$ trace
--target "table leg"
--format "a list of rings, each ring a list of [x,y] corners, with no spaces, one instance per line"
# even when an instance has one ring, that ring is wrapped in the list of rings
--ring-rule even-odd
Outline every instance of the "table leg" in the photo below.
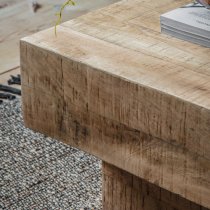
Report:
[[[129,173],[107,163],[103,161],[103,209],[106,210],[207,210],[207,209],[196,204],[168,191],[161,188],[155,185],[145,181]]]

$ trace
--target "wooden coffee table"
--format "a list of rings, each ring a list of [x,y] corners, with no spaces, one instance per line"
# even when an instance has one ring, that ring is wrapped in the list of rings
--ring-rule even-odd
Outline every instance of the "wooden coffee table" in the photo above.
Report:
[[[103,205],[105,210],[142,210],[173,210],[194,210],[210,208],[210,49],[198,46],[160,33],[159,15],[165,12],[185,4],[190,1],[182,0],[125,0],[67,22],[58,27],[58,34],[56,38],[52,28],[25,38],[21,40],[21,60],[24,119],[26,126],[88,152],[103,160]]]

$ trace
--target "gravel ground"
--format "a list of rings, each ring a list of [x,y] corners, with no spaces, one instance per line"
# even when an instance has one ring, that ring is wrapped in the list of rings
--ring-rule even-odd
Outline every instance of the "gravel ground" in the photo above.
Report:
[[[71,209],[75,210],[80,209],[101,209],[101,161],[79,150],[63,144],[53,139],[32,131],[24,127],[21,111],[20,100],[5,102],[0,105],[0,209],[16,209],[21,210],[30,209],[65,209],[63,210]]]

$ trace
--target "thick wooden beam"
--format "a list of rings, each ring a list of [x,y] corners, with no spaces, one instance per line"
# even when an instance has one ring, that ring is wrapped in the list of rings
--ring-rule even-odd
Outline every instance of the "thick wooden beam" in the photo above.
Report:
[[[199,106],[161,92],[124,79],[97,69],[87,64],[65,56],[22,40],[21,46],[23,105],[25,123],[28,127],[57,138],[71,145],[95,155],[105,161],[159,186],[178,194],[199,204],[210,207],[210,169],[209,151],[210,144],[209,139],[210,131],[208,133],[210,116],[209,110]],[[96,45],[102,48],[102,53],[105,49],[101,43],[83,36],[91,46]],[[74,36],[74,34],[68,38],[80,39],[80,35]],[[83,55],[83,51],[79,50],[79,56]],[[72,44],[70,51],[75,50]]]
[[[104,161],[169,191],[179,195],[200,205],[210,208],[210,96],[209,49],[201,47],[160,34],[158,30],[159,24],[158,14],[188,2],[184,0],[177,1],[173,0],[149,1],[137,0],[139,1],[123,1],[88,15],[64,24],[58,28],[58,37],[54,36],[53,28],[26,38],[21,41],[21,59],[23,102],[24,119],[27,126],[33,129],[59,139],[66,143],[79,148],[97,156]],[[145,18],[145,14],[152,18]]]
[[[105,162],[103,162],[103,197],[103,209],[106,210],[207,210],[207,209],[168,191],[161,188],[144,180],[116,167]]]

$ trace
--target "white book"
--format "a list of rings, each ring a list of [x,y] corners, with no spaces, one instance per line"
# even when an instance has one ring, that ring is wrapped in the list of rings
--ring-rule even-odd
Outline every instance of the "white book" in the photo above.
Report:
[[[161,30],[164,33],[175,37],[183,40],[189,41],[193,43],[197,44],[210,48],[210,39],[206,39],[200,36],[198,36],[191,34],[187,32],[176,29],[172,28],[171,27],[162,25]]]
[[[191,4],[189,4],[184,7],[173,10],[162,15],[161,14],[160,20],[161,24],[162,32],[167,33],[181,39],[192,41],[192,42],[204,45],[210,41],[210,10],[207,9],[197,4],[196,7],[191,7]]]

